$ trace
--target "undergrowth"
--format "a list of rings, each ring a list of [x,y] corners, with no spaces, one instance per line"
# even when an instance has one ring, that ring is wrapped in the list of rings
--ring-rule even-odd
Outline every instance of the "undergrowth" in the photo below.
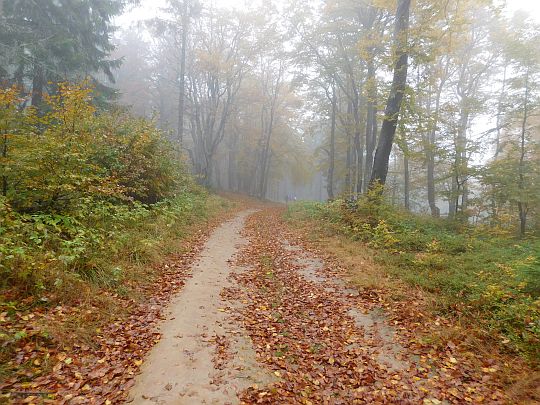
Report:
[[[433,295],[433,310],[436,314],[455,317],[507,351],[519,354],[538,367],[540,356],[540,239],[531,237],[525,240],[519,240],[509,237],[493,236],[485,230],[446,220],[413,214],[395,208],[381,201],[365,199],[352,204],[340,199],[329,203],[301,202],[290,205],[287,216],[294,221],[306,221],[331,233],[368,246],[377,254],[375,258],[385,273]]]
[[[185,242],[189,236],[206,227],[206,220],[226,210],[231,204],[198,186],[188,172],[183,156],[155,125],[152,121],[133,117],[124,111],[99,111],[92,102],[92,90],[85,83],[78,85],[60,84],[54,94],[47,97],[47,107],[40,111],[20,107],[26,103],[16,88],[0,90],[0,272],[0,377],[13,368],[5,365],[13,361],[16,351],[31,345],[48,344],[64,345],[73,342],[91,341],[98,326],[129,313],[129,308],[118,307],[119,297],[137,300],[144,299],[144,287],[160,276],[160,265],[170,254],[187,252]],[[67,307],[62,320],[47,316],[48,312]],[[35,313],[43,315],[45,326],[32,325]]]
[[[12,212],[3,213],[1,221],[3,229],[0,235],[0,291],[20,296],[47,294],[68,294],[76,284],[88,282],[105,287],[118,287],[126,277],[126,269],[118,263],[126,262],[132,265],[144,265],[169,252],[171,239],[180,239],[185,233],[189,224],[207,217],[209,211],[208,204],[218,204],[218,197],[210,197],[206,191],[193,186],[191,190],[187,190],[174,197],[152,205],[137,203],[126,205],[116,205],[105,203],[95,203],[75,215],[49,214],[20,214]],[[3,205],[0,209],[8,210],[9,206]]]

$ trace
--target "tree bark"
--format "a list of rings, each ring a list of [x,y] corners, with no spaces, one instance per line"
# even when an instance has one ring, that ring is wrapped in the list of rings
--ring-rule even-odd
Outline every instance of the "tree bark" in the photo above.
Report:
[[[432,125],[427,135],[427,140],[425,148],[427,172],[427,190],[428,204],[430,208],[431,214],[434,217],[440,217],[440,210],[436,203],[435,176],[435,158],[436,138],[437,128],[439,121],[440,108],[442,91],[447,78],[449,66],[449,62],[447,62],[444,75],[441,80],[437,88],[435,103],[434,119]],[[428,103],[428,110],[431,110],[431,94]]]
[[[352,167],[352,158],[353,152],[351,142],[351,135],[348,130],[346,131],[347,141],[346,167],[345,182],[345,190],[346,194],[352,194],[352,184],[351,179]],[[347,124],[350,123],[350,118],[352,111],[351,103],[352,102],[348,101],[347,106]]]
[[[411,0],[399,0],[397,9],[395,26],[394,39],[396,46],[396,54],[397,58],[394,70],[394,74],[390,93],[385,111],[385,115],[374,160],[373,169],[370,184],[370,189],[374,187],[378,184],[385,184],[388,171],[388,164],[396,130],[400,110],[407,79],[408,57],[408,52],[407,47],[410,7]]]
[[[228,190],[238,192],[239,190],[239,183],[237,165],[237,156],[238,134],[234,130],[231,135],[231,144],[229,148],[228,159]]]
[[[373,155],[376,143],[377,124],[376,123],[376,81],[374,61],[373,60],[374,56],[370,54],[368,62],[367,75],[367,98],[366,135],[366,153],[364,173],[364,187],[368,186],[372,174],[373,160]]]
[[[367,12],[365,21],[364,28],[368,33],[368,40],[370,44],[367,49],[367,66],[366,89],[367,98],[366,119],[365,135],[366,153],[364,167],[364,179],[363,183],[364,191],[368,188],[372,173],[373,161],[373,155],[377,140],[377,127],[376,116],[377,112],[376,101],[377,96],[375,59],[374,32],[374,24],[378,13],[376,7],[370,7]]]
[[[271,167],[272,154],[270,151],[267,161],[267,166],[265,170],[265,175],[264,180],[262,186],[262,191],[260,197],[262,200],[266,199],[268,186],[269,176],[270,167]]]
[[[494,157],[496,159],[501,151],[501,135],[502,123],[503,103],[506,92],[506,85],[507,77],[508,63],[505,63],[504,68],[503,79],[501,91],[497,105],[497,109],[496,132],[496,145]]]
[[[521,130],[520,147],[519,172],[518,186],[519,194],[518,207],[520,223],[520,227],[519,234],[521,238],[525,237],[527,216],[527,204],[523,200],[524,189],[525,187],[524,177],[525,155],[526,129],[528,117],[529,87],[529,67],[526,73],[525,81],[524,110]]]
[[[180,66],[179,89],[179,100],[178,123],[178,141],[181,147],[183,143],[184,124],[185,104],[185,81],[186,59],[187,33],[188,35],[189,17],[188,0],[184,0],[183,6],[182,25],[181,53]]]
[[[332,86],[332,93],[331,104],[332,108],[331,115],[330,142],[329,163],[327,183],[327,189],[328,197],[331,201],[335,198],[334,193],[334,189],[333,185],[334,181],[335,159],[335,139],[336,121],[337,103],[336,90],[334,86]]]
[[[273,134],[276,111],[278,107],[278,99],[281,87],[284,67],[281,61],[275,82],[273,80],[271,76],[271,72],[267,73],[270,75],[269,80],[271,88],[271,94],[269,114],[266,126],[265,123],[265,108],[263,107],[261,114],[261,127],[264,139],[264,143],[262,151],[260,169],[261,167],[261,174],[258,193],[259,198],[263,199],[266,197],[266,193],[268,180],[268,175],[270,167],[271,139]]]
[[[469,122],[469,112],[465,99],[463,99],[458,130],[455,140],[454,178],[455,186],[455,193],[454,197],[456,202],[455,207],[455,215],[459,212],[464,213],[466,212],[468,201],[468,189],[467,185],[468,171],[467,144],[467,129]],[[461,196],[461,205],[459,202]]]
[[[434,174],[435,170],[435,162],[433,152],[429,152],[427,156],[427,186],[428,202],[430,209],[431,215],[436,218],[440,217],[440,209],[436,206],[435,187],[435,178]],[[433,147],[432,139],[430,139],[429,147]]]
[[[435,187],[435,165],[434,154],[432,150],[434,147],[434,132],[432,129],[428,135],[428,143],[426,152],[427,170],[427,194],[428,204],[430,208],[431,215],[434,217],[440,217],[440,211],[436,204]]]
[[[406,150],[405,152],[404,150],[403,160],[404,166],[404,205],[405,209],[410,210],[410,182],[409,161]]]
[[[355,187],[355,191],[358,195],[362,193],[363,174],[364,164],[364,148],[365,140],[361,133],[361,128],[362,126],[360,114],[360,108],[359,97],[356,97],[353,103],[354,112],[353,112],[355,128],[354,133],[355,131],[354,139],[356,159],[355,160],[355,176],[356,182]]]
[[[44,74],[43,67],[37,63],[34,67],[32,87],[31,104],[36,108],[40,108],[43,100],[43,91],[45,83],[44,82]]]
[[[8,138],[7,131],[3,133],[2,157],[4,162],[7,160],[8,150]],[[4,167],[2,178],[2,194],[4,197],[7,196],[8,188],[8,179],[6,173],[5,167]]]
[[[457,211],[457,204],[456,200],[457,188],[457,182],[454,175],[451,179],[450,191],[450,195],[448,201],[448,217],[450,218],[454,218]]]
[[[391,203],[392,206],[396,206],[398,185],[397,176],[398,172],[397,161],[397,157],[394,153],[393,160],[393,169],[391,177],[392,182],[391,185],[392,194]]]

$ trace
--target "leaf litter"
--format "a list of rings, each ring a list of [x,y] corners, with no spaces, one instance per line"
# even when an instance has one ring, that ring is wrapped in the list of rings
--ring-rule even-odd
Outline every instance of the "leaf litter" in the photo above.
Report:
[[[479,355],[464,350],[459,343],[450,342],[441,348],[424,342],[419,337],[431,328],[426,324],[431,321],[421,310],[414,295],[400,302],[388,300],[384,289],[368,288],[355,292],[339,281],[346,273],[337,260],[309,245],[301,234],[289,231],[282,219],[282,210],[266,207],[249,217],[244,233],[251,241],[236,255],[235,264],[247,270],[230,275],[236,284],[223,290],[221,296],[229,300],[230,307],[221,308],[242,325],[256,351],[256,360],[270,369],[275,379],[273,383],[254,384],[239,395],[242,404],[306,404],[403,403],[505,403],[506,399],[495,376],[500,367],[496,361],[485,361],[481,370],[474,366],[471,359]],[[41,308],[11,317],[2,312],[0,319],[3,330],[24,330],[12,366],[29,365],[13,377],[0,383],[2,393],[10,392],[10,403],[109,404],[124,402],[145,355],[160,338],[156,328],[165,306],[189,276],[189,269],[209,233],[201,232],[193,239],[188,253],[174,258],[164,267],[161,277],[144,291],[147,301],[140,302],[108,292],[118,305],[130,309],[128,318],[116,320],[98,331],[92,345],[78,344],[62,347],[41,334],[40,321],[71,316],[83,316],[79,307],[58,306],[47,311]],[[233,358],[228,337],[217,335],[210,338],[215,342],[214,367],[219,370]],[[403,366],[393,367],[380,359],[386,357],[397,358]],[[306,256],[322,263],[306,271]],[[372,323],[359,323],[354,314],[371,317]],[[448,322],[441,318],[433,322],[440,324]],[[388,345],[398,350],[388,352]],[[243,365],[235,363],[236,368],[243,369]],[[291,250],[284,241],[290,241]]]
[[[237,265],[250,267],[250,271],[234,275],[240,287],[229,292],[229,297],[239,297],[245,305],[235,314],[253,341],[259,360],[273,370],[280,381],[265,387],[253,386],[241,394],[242,404],[272,404],[281,403],[304,404],[401,403],[505,403],[505,397],[498,382],[488,373],[479,372],[467,359],[468,353],[462,353],[455,343],[440,350],[431,345],[421,343],[418,337],[426,320],[413,301],[415,297],[400,303],[387,301],[382,290],[366,289],[354,293],[338,280],[346,274],[336,260],[308,246],[302,236],[288,231],[280,209],[266,209],[255,214],[249,219],[245,230],[250,242],[237,257]],[[312,277],[307,277],[301,266],[306,264],[306,253],[311,257],[324,259],[324,265],[311,269]],[[372,318],[371,324],[358,324],[351,309]],[[393,367],[385,358],[397,358],[401,366]],[[290,249],[284,241],[291,241],[296,248]],[[384,315],[374,315],[382,311]]]
[[[114,318],[109,324],[101,325],[92,333],[91,342],[86,344],[76,340],[68,345],[61,345],[44,332],[48,323],[61,323],[72,318],[89,321],[100,309],[82,302],[71,305],[60,305],[53,308],[38,307],[24,313],[16,312],[14,317],[2,312],[0,327],[6,332],[23,331],[15,350],[15,357],[6,365],[16,371],[8,378],[0,381],[0,403],[87,404],[111,404],[124,402],[147,353],[161,338],[156,326],[163,318],[163,311],[171,299],[183,286],[190,275],[190,267],[197,257],[212,229],[224,220],[216,218],[208,223],[183,242],[185,253],[173,255],[157,270],[159,275],[153,283],[136,286],[144,299],[135,300],[110,291],[101,291],[102,295],[112,300],[117,307],[127,312],[127,316]]]

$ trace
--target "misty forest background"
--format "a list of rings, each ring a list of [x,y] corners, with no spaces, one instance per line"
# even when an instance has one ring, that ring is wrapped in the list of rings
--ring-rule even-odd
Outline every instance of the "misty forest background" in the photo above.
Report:
[[[235,13],[192,2],[171,2],[160,18],[149,20],[119,34],[115,55],[126,58],[116,74],[121,104],[133,106],[133,112],[148,117],[155,113],[158,126],[170,132],[171,139],[182,144],[196,174],[206,185],[282,201],[288,196],[317,200],[364,193],[368,186],[394,65],[392,46],[394,2],[301,2],[288,2]],[[413,6],[409,39],[409,79],[394,147],[392,153],[386,190],[392,203],[416,211],[514,227],[520,217],[528,230],[536,226],[540,194],[538,172],[538,26],[523,12],[509,17],[503,8],[486,1],[446,2],[418,2]]]
[[[130,27],[115,27],[114,18],[133,4],[124,0],[100,2],[53,2],[3,1],[1,39],[0,80],[6,88],[15,85],[24,106],[44,107],[43,94],[57,95],[60,82],[83,82],[92,86],[99,110],[124,107],[137,116],[154,119],[203,185],[279,201],[289,198],[323,200],[366,193],[394,66],[393,39],[394,1],[295,1],[272,3],[232,11],[199,1],[169,1],[156,17],[132,23]],[[539,30],[535,21],[522,12],[511,15],[494,1],[417,1],[412,8],[408,45],[409,75],[389,168],[386,191],[393,204],[415,211],[499,225],[510,230],[520,221],[522,234],[537,227],[540,194],[538,139]]]

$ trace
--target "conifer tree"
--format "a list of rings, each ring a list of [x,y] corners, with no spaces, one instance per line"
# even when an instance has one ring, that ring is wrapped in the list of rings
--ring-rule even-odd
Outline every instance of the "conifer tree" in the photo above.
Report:
[[[121,61],[108,58],[114,47],[111,38],[115,28],[112,23],[112,18],[121,13],[129,0],[14,0],[3,3],[0,19],[0,54],[4,54],[0,61],[0,79],[4,85],[16,84],[22,89],[32,94],[32,105],[39,106],[45,90],[54,90],[54,83],[66,80],[73,80],[90,77],[95,85],[105,90],[105,79],[114,82],[112,71]]]

